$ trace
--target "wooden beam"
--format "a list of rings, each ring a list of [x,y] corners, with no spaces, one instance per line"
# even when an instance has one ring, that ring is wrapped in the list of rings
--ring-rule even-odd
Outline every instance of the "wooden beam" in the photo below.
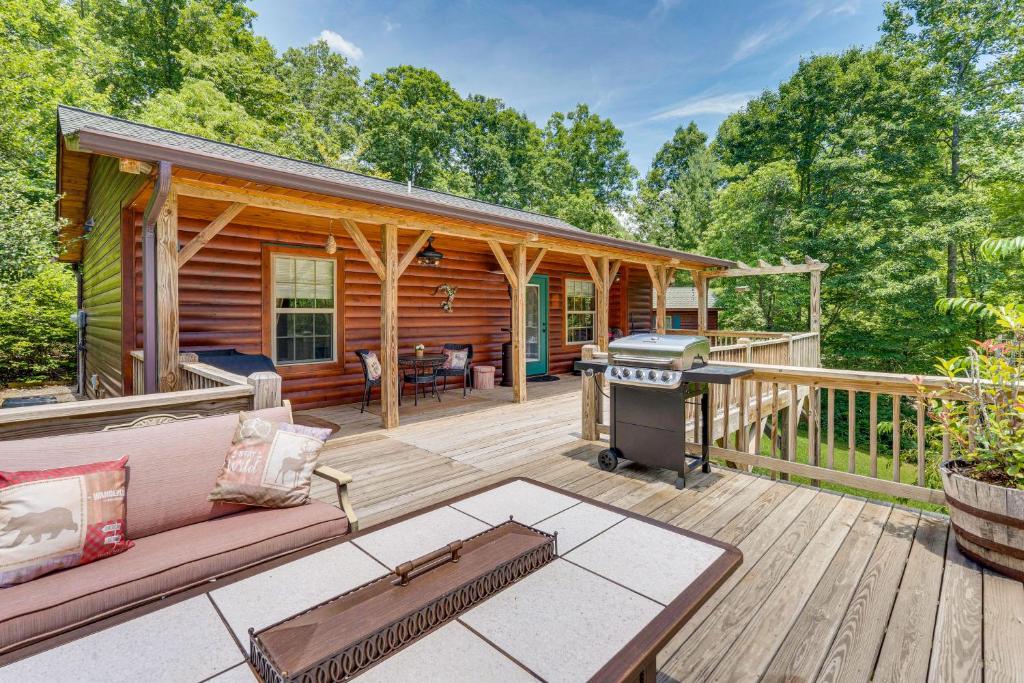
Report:
[[[603,287],[603,281],[595,264],[593,258],[589,255],[582,255],[582,259],[592,279],[599,288]]]
[[[387,430],[399,426],[398,397],[398,275],[398,228],[392,224],[386,224],[381,227],[382,254],[381,301],[381,325],[380,329],[381,351],[380,357],[382,370],[381,381],[382,426]]]
[[[237,202],[230,205],[204,229],[194,237],[182,248],[177,257],[177,264],[179,268],[189,261],[192,257],[238,215],[247,205]]]
[[[608,347],[609,325],[609,307],[610,275],[609,259],[605,257],[599,257],[596,266],[597,274],[596,283],[595,338],[601,351],[606,352]]]
[[[611,287],[614,282],[622,264],[622,261],[617,259],[611,262],[610,270],[608,278],[608,286]]]
[[[486,241],[491,240],[508,245],[525,243],[532,247],[574,255],[605,256],[639,264],[648,261],[677,265],[685,263],[682,259],[636,252],[623,248],[592,246],[567,238],[542,236],[536,233],[524,233],[495,226],[479,227],[468,221],[431,216],[427,214],[411,215],[404,210],[383,206],[367,208],[343,205],[327,201],[300,198],[256,190],[230,187],[214,183],[187,178],[175,178],[174,183],[180,196],[219,201],[241,202],[253,207],[340,220],[347,220],[376,225],[393,222],[399,229],[418,230],[431,230],[436,235],[446,235]],[[694,267],[704,267],[704,264],[689,264]]]
[[[424,230],[419,234],[406,252],[402,257],[398,264],[398,276],[400,277],[415,258],[418,253],[426,242],[431,236],[433,232],[429,230]]]
[[[174,392],[179,386],[179,321],[178,298],[178,224],[177,195],[172,188],[157,218],[156,229],[157,301],[157,367],[159,392]]]
[[[152,173],[154,169],[153,165],[149,163],[133,159],[123,158],[119,158],[119,171],[126,174],[143,175],[148,175]]]
[[[386,276],[386,272],[380,258],[375,251],[360,228],[353,221],[346,219],[342,219],[341,223],[363,256],[368,262],[380,280],[384,280]],[[383,239],[384,226],[382,225],[381,230]]]
[[[740,277],[774,275],[798,274],[825,271],[830,265],[825,263],[816,262],[812,263],[794,264],[753,268],[735,268],[713,271],[703,271],[705,279],[728,277]]]
[[[513,269],[508,260],[500,243],[489,239],[488,244],[498,263],[502,271],[505,275],[511,287],[514,289],[518,287],[518,282],[516,273]]]
[[[655,309],[655,329],[657,333],[662,334],[666,333],[666,293],[665,280],[661,271],[661,266],[657,266],[650,263],[645,263],[656,296]]]
[[[517,403],[524,403],[527,398],[526,373],[526,342],[525,338],[526,312],[526,298],[525,293],[527,281],[526,272],[526,246],[521,244],[514,247],[512,268],[515,280],[515,284],[512,289],[512,318],[511,322],[512,338],[513,370],[513,400]]]
[[[531,279],[536,272],[541,262],[548,251],[546,248],[541,248],[527,268],[526,277],[527,282]]]

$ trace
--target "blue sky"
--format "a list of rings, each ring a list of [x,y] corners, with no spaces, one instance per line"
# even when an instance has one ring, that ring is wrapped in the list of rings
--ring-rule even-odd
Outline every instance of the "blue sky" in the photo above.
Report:
[[[463,94],[477,93],[500,98],[543,126],[549,115],[584,102],[623,129],[634,165],[644,174],[655,152],[678,127],[694,120],[711,137],[724,117],[764,89],[775,87],[793,72],[800,58],[874,43],[882,16],[882,0],[634,0],[591,2],[449,0],[254,0],[252,7],[260,14],[254,28],[281,50],[324,35],[337,51],[347,54],[365,76],[402,62],[434,69]]]

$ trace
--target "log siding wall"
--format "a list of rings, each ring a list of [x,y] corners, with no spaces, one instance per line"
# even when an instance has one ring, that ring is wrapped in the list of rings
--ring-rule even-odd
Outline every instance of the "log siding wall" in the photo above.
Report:
[[[324,236],[291,229],[276,229],[244,224],[244,211],[236,223],[230,224],[183,266],[179,274],[180,342],[181,351],[234,347],[243,352],[271,354],[264,338],[265,324],[262,261],[267,246],[322,249]],[[505,279],[485,242],[442,236],[435,239],[435,247],[446,255],[440,268],[428,268],[412,263],[399,282],[399,352],[408,353],[417,342],[437,351],[446,342],[474,344],[474,363],[496,365],[500,377],[501,344],[508,339],[509,297]],[[291,365],[278,368],[283,377],[283,396],[298,406],[309,407],[358,401],[362,386],[362,373],[354,350],[364,348],[380,351],[380,282],[344,231],[335,230],[344,298],[338,309],[338,351],[342,368],[326,364]],[[537,272],[549,276],[549,373],[564,373],[581,354],[581,346],[564,343],[564,278],[570,277],[590,278],[580,257],[549,252]],[[612,287],[610,306],[612,326],[650,310],[650,284],[645,270],[623,266],[620,280]],[[142,338],[140,217],[136,217],[133,270],[136,304],[132,326],[136,347],[141,347]],[[181,215],[179,219],[179,244],[185,244],[208,223]],[[432,293],[443,282],[458,288],[453,313],[444,313],[439,306],[444,297]],[[401,230],[398,251],[404,253],[417,234]],[[372,245],[379,249],[379,230],[372,226],[361,226]],[[627,298],[620,294],[627,279],[634,283]]]
[[[90,171],[89,193],[86,216],[92,218],[95,224],[91,233],[82,240],[82,254],[83,306],[87,315],[85,334],[85,363],[86,393],[91,398],[119,396],[125,393],[123,385],[122,330],[122,221],[123,209],[138,193],[145,181],[144,177],[121,173],[118,168],[118,159],[97,156],[93,161]],[[91,378],[96,375],[96,389],[92,385]]]

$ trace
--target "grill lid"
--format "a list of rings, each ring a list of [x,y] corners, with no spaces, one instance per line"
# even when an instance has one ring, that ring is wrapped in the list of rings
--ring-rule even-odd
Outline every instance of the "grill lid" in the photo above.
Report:
[[[612,341],[608,348],[608,369],[605,376],[612,382],[670,389],[680,386],[682,371],[706,364],[710,351],[710,344],[707,338],[695,336],[652,334],[634,334]]]

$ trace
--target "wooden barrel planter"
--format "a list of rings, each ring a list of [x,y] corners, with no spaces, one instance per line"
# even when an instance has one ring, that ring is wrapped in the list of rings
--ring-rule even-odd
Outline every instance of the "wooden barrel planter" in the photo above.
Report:
[[[952,525],[958,546],[963,554],[981,564],[1014,579],[1024,581],[1024,490],[993,485],[967,477],[957,472],[970,466],[962,461],[950,461],[942,464],[940,470]]]

